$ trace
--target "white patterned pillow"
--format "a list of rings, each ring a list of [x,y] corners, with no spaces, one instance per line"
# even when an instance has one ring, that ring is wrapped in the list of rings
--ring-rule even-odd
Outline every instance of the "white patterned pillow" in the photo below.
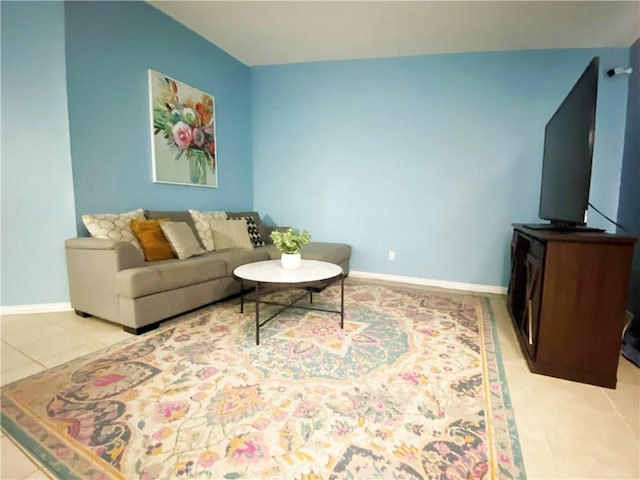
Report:
[[[199,211],[190,209],[189,212],[195,225],[196,231],[203,245],[207,251],[215,251],[215,246],[214,239],[210,224],[211,220],[222,220],[227,219],[227,214],[223,211]]]
[[[144,213],[143,209],[136,209],[136,210],[120,214],[86,214],[82,215],[82,221],[93,238],[129,241],[144,255],[142,247],[130,226],[131,220],[144,220]]]
[[[233,248],[250,249],[254,248],[249,236],[247,228],[247,222],[243,219],[229,219],[225,220],[211,220],[211,229],[213,233],[217,250],[223,250]]]

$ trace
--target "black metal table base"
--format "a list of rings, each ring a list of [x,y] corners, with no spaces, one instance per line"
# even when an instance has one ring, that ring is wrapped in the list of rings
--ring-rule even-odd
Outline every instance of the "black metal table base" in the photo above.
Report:
[[[256,345],[259,345],[259,334],[260,328],[277,316],[288,309],[292,308],[340,314],[341,321],[340,324],[342,330],[344,327],[344,274],[320,281],[303,283],[281,284],[276,284],[269,282],[249,282],[255,284],[254,300],[255,306]],[[309,303],[313,304],[313,292],[320,284],[324,288],[336,282],[339,279],[341,285],[340,302],[340,310],[335,310],[313,307],[305,305],[295,305],[309,294]],[[292,288],[306,290],[303,294],[295,297],[295,299],[286,304],[270,301],[260,300],[261,287],[265,285],[269,285],[267,292],[283,288]],[[267,318],[260,321],[259,303],[282,307]],[[244,313],[244,280],[240,279],[241,283],[241,304],[240,313]]]

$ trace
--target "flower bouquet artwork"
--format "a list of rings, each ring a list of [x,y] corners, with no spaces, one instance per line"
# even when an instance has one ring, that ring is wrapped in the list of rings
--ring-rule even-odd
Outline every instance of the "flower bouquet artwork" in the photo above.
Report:
[[[217,187],[217,177],[214,97],[208,94],[153,70],[149,70],[149,86],[151,110],[153,169],[153,181],[161,183],[170,183],[211,187]]]

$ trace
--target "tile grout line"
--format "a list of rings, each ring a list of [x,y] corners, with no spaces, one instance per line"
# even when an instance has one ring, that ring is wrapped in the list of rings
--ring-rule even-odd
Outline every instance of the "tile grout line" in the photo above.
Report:
[[[49,368],[45,365],[44,365],[27,353],[21,350],[20,348],[13,345],[3,340],[1,342],[13,349],[17,351],[31,360],[31,361],[36,363],[44,368]],[[14,368],[0,373],[5,374],[11,371],[19,369],[24,367],[24,364],[22,367]]]
[[[19,352],[41,366],[46,369],[53,368],[53,367],[48,366],[41,361],[61,354],[73,350],[78,347],[72,347],[62,351],[53,354],[43,358],[44,359],[39,360],[34,357],[30,354],[22,350],[22,347],[18,347],[11,344],[3,340],[2,342],[8,345],[15,350]],[[112,343],[106,344],[101,341],[94,338],[89,337],[84,334],[73,331],[59,325],[55,325],[61,327],[69,333],[82,337],[88,342],[96,342],[100,344],[102,348],[108,347]]]
[[[34,470],[28,473],[26,476],[32,475],[34,473],[43,470],[44,466],[39,462],[28,452],[9,435],[4,434],[6,433],[2,429],[3,435],[7,440],[11,442],[34,466]]]
[[[611,398],[605,393],[605,395],[611,406],[615,411],[618,415],[627,430],[631,435],[635,437],[637,432],[635,432],[631,426],[628,421],[632,417],[626,417],[622,415],[622,414]],[[640,450],[640,438],[638,438],[637,443]]]

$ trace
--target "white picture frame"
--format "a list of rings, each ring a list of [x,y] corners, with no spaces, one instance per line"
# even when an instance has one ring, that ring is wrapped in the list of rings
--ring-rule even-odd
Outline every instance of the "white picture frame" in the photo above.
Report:
[[[218,187],[215,100],[213,96],[159,72],[149,69],[148,73],[153,174],[153,182],[216,188]]]

